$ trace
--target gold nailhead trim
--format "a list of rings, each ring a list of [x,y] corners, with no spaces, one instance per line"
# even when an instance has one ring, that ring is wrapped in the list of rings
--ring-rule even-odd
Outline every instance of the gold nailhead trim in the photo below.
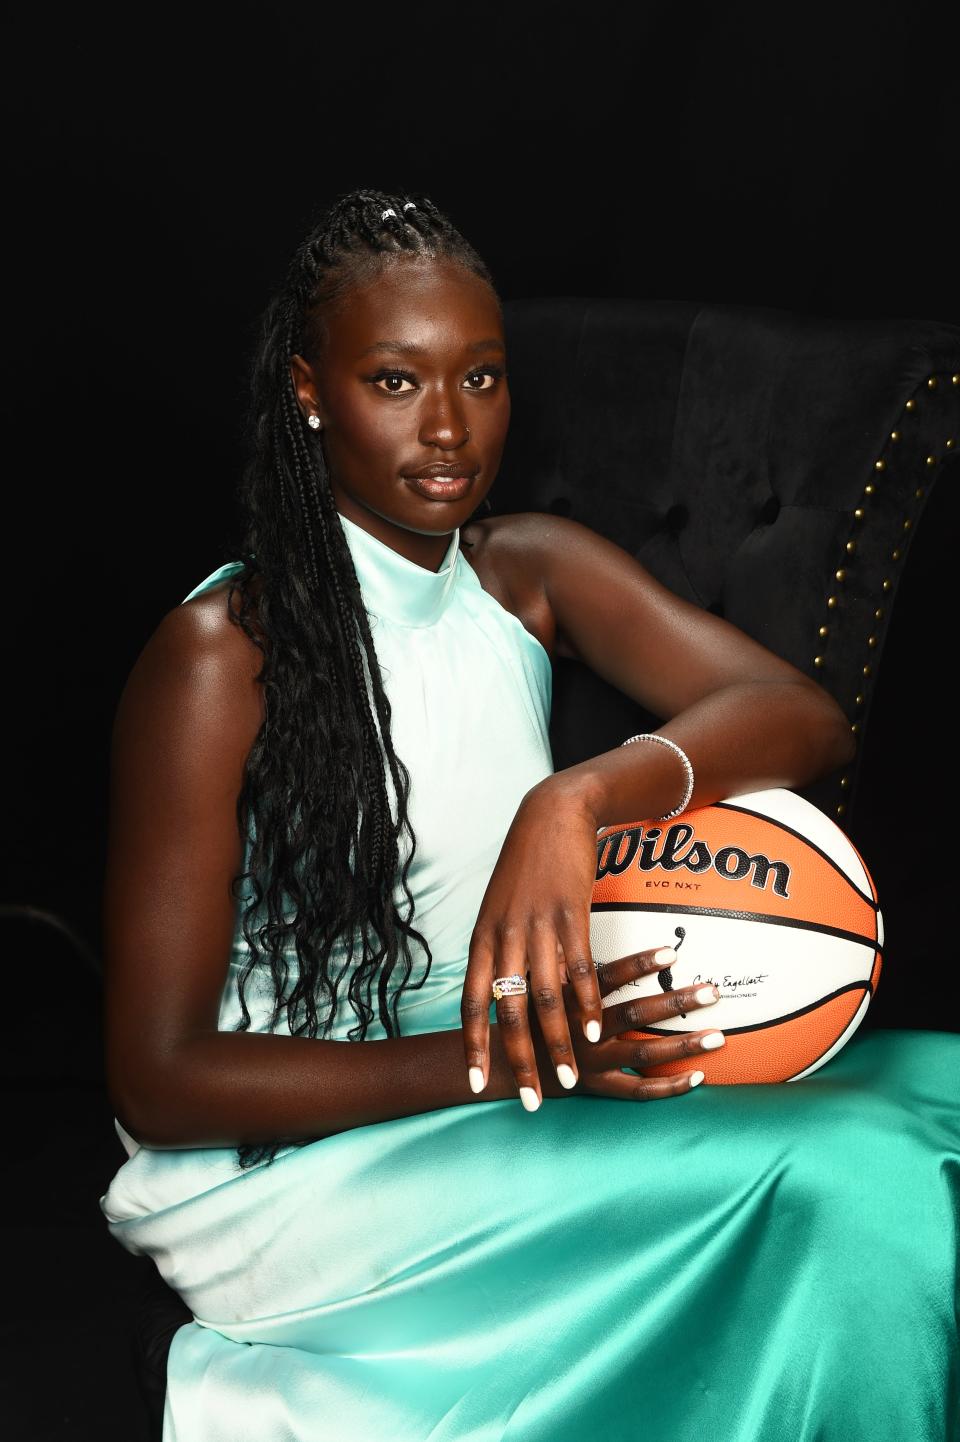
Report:
[[[820,625],[818,633],[821,638],[825,638],[829,633],[829,627],[825,625]]]
[[[938,383],[937,378],[934,374],[927,379],[927,385],[929,389],[936,389]]]
[[[856,696],[855,700],[858,707],[862,706],[865,700],[865,696],[861,693]]]
[[[845,789],[849,788],[850,782],[849,776],[843,776],[840,781],[841,788]]]
[[[859,521],[863,519],[865,512],[863,508],[856,508],[853,513],[854,518]]]
[[[912,523],[908,517],[903,523],[903,529],[908,532],[911,529]]]
[[[824,663],[824,658],[822,655],[814,656],[814,666],[817,668],[821,668]]]
[[[880,620],[883,618],[884,614],[883,608],[877,608],[874,613],[875,619]]]
[[[878,639],[876,635],[871,635],[868,639],[868,645],[871,649],[876,647],[878,643]]]
[[[884,579],[882,583],[882,588],[884,592],[888,592],[892,589],[893,585],[892,581],[888,579]]]
[[[873,495],[875,492],[875,486],[872,484],[867,484],[864,488],[864,495],[868,497]]]
[[[832,595],[827,598],[827,605],[828,609],[834,609],[838,602],[838,598]]]
[[[899,560],[901,553],[899,549],[895,549],[891,554],[891,559],[895,562]]]
[[[886,463],[885,459],[881,458],[874,462],[874,469],[879,472],[883,472],[886,468]]]
[[[945,441],[946,449],[950,450],[954,448],[955,444],[955,440],[952,436]]]
[[[842,583],[846,578],[846,570],[842,568],[835,571],[835,578],[837,581]]]
[[[848,554],[853,554],[856,549],[856,541],[851,540],[846,543],[845,548]]]
[[[865,677],[869,677],[872,673],[872,667],[868,664],[863,667],[862,673]]]
[[[917,402],[914,398],[910,398],[905,404],[905,409],[911,412],[915,410]]]
[[[836,807],[836,815],[841,818],[845,813],[845,809],[846,809],[844,804],[841,804]]]
[[[922,499],[925,494],[924,488],[920,487],[915,491],[915,498]]]
[[[851,730],[854,735],[859,735],[861,727],[859,722],[854,722],[851,727]]]
[[[900,431],[895,430],[890,433],[890,438],[891,442],[896,443],[900,440]]]
[[[928,467],[932,467],[936,465],[937,460],[936,456],[932,455],[928,455],[926,458],[926,463]]]
[[[951,380],[954,385],[960,385],[960,373],[956,373],[951,376]]]

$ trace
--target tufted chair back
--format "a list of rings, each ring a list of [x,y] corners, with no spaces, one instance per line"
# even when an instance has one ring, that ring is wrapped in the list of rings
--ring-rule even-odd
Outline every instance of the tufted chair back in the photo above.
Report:
[[[815,679],[837,699],[862,743],[900,578],[916,531],[938,477],[960,466],[960,327],[917,320],[825,320],[765,309],[632,300],[560,298],[509,301],[505,306],[513,419],[503,464],[490,498],[496,513],[533,510],[573,516],[627,549],[672,591],[722,616]],[[575,661],[557,661],[552,738],[557,769],[614,746],[626,736],[658,722]],[[805,789],[807,798],[846,828],[857,791],[862,745],[852,766]]]

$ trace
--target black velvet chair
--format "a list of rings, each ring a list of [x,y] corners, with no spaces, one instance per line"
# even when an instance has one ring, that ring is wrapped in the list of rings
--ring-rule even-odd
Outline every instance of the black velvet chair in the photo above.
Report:
[[[902,874],[905,848],[888,824],[894,781],[889,750],[908,748],[919,767],[945,712],[921,693],[909,737],[896,702],[898,676],[922,688],[918,659],[936,657],[950,586],[960,439],[960,328],[923,320],[815,320],[777,311],[681,303],[563,298],[510,302],[506,307],[513,420],[503,465],[490,497],[496,513],[535,511],[570,515],[622,545],[673,591],[727,619],[822,684],[841,704],[861,745],[850,767],[805,789],[807,797],[850,832],[875,874],[887,925],[888,965],[877,996],[890,992],[899,1003],[881,1018],[891,1025],[952,1027],[929,999],[886,980],[897,939],[909,940],[916,965],[938,966],[936,905],[945,916],[942,888]],[[658,722],[575,661],[557,661],[551,737],[557,770],[615,746]],[[191,1316],[150,1265],[134,1332],[140,1384],[160,1437],[166,1358],[172,1333]],[[929,887],[924,928],[912,924],[917,885]],[[916,547],[924,553],[903,587],[908,598],[893,616],[907,561]],[[928,538],[917,533],[928,506],[937,512]],[[925,820],[925,840],[937,844],[937,822]],[[882,739],[874,751],[866,744],[867,723]],[[879,662],[885,656],[885,679],[878,692]],[[877,1001],[864,1024],[877,1023]]]

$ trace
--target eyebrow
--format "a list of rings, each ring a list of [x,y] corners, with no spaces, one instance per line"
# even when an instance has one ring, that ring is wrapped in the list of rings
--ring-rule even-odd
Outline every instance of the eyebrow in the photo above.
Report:
[[[374,352],[392,352],[414,356],[423,355],[427,353],[423,348],[411,343],[396,341],[380,341],[373,344],[360,353],[362,357]],[[475,353],[488,348],[495,348],[503,352],[505,348],[503,342],[498,338],[493,337],[474,342],[466,346],[468,350]]]

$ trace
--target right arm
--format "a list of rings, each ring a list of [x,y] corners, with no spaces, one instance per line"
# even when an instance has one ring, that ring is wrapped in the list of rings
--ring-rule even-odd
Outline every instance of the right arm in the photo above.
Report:
[[[460,1029],[357,1043],[269,1034],[218,1031],[219,1007],[231,953],[236,905],[229,887],[242,866],[242,844],[235,813],[246,761],[263,718],[262,688],[255,682],[262,655],[227,615],[226,587],[218,587],[169,613],[134,666],[118,709],[112,745],[109,834],[105,891],[106,1061],[110,1097],[120,1124],[142,1145],[162,1147],[199,1147],[313,1139],[371,1123],[462,1104],[517,1097],[516,1083],[494,1024],[491,1028],[490,1083],[479,1097],[470,1092],[463,1064],[463,1039]]]

